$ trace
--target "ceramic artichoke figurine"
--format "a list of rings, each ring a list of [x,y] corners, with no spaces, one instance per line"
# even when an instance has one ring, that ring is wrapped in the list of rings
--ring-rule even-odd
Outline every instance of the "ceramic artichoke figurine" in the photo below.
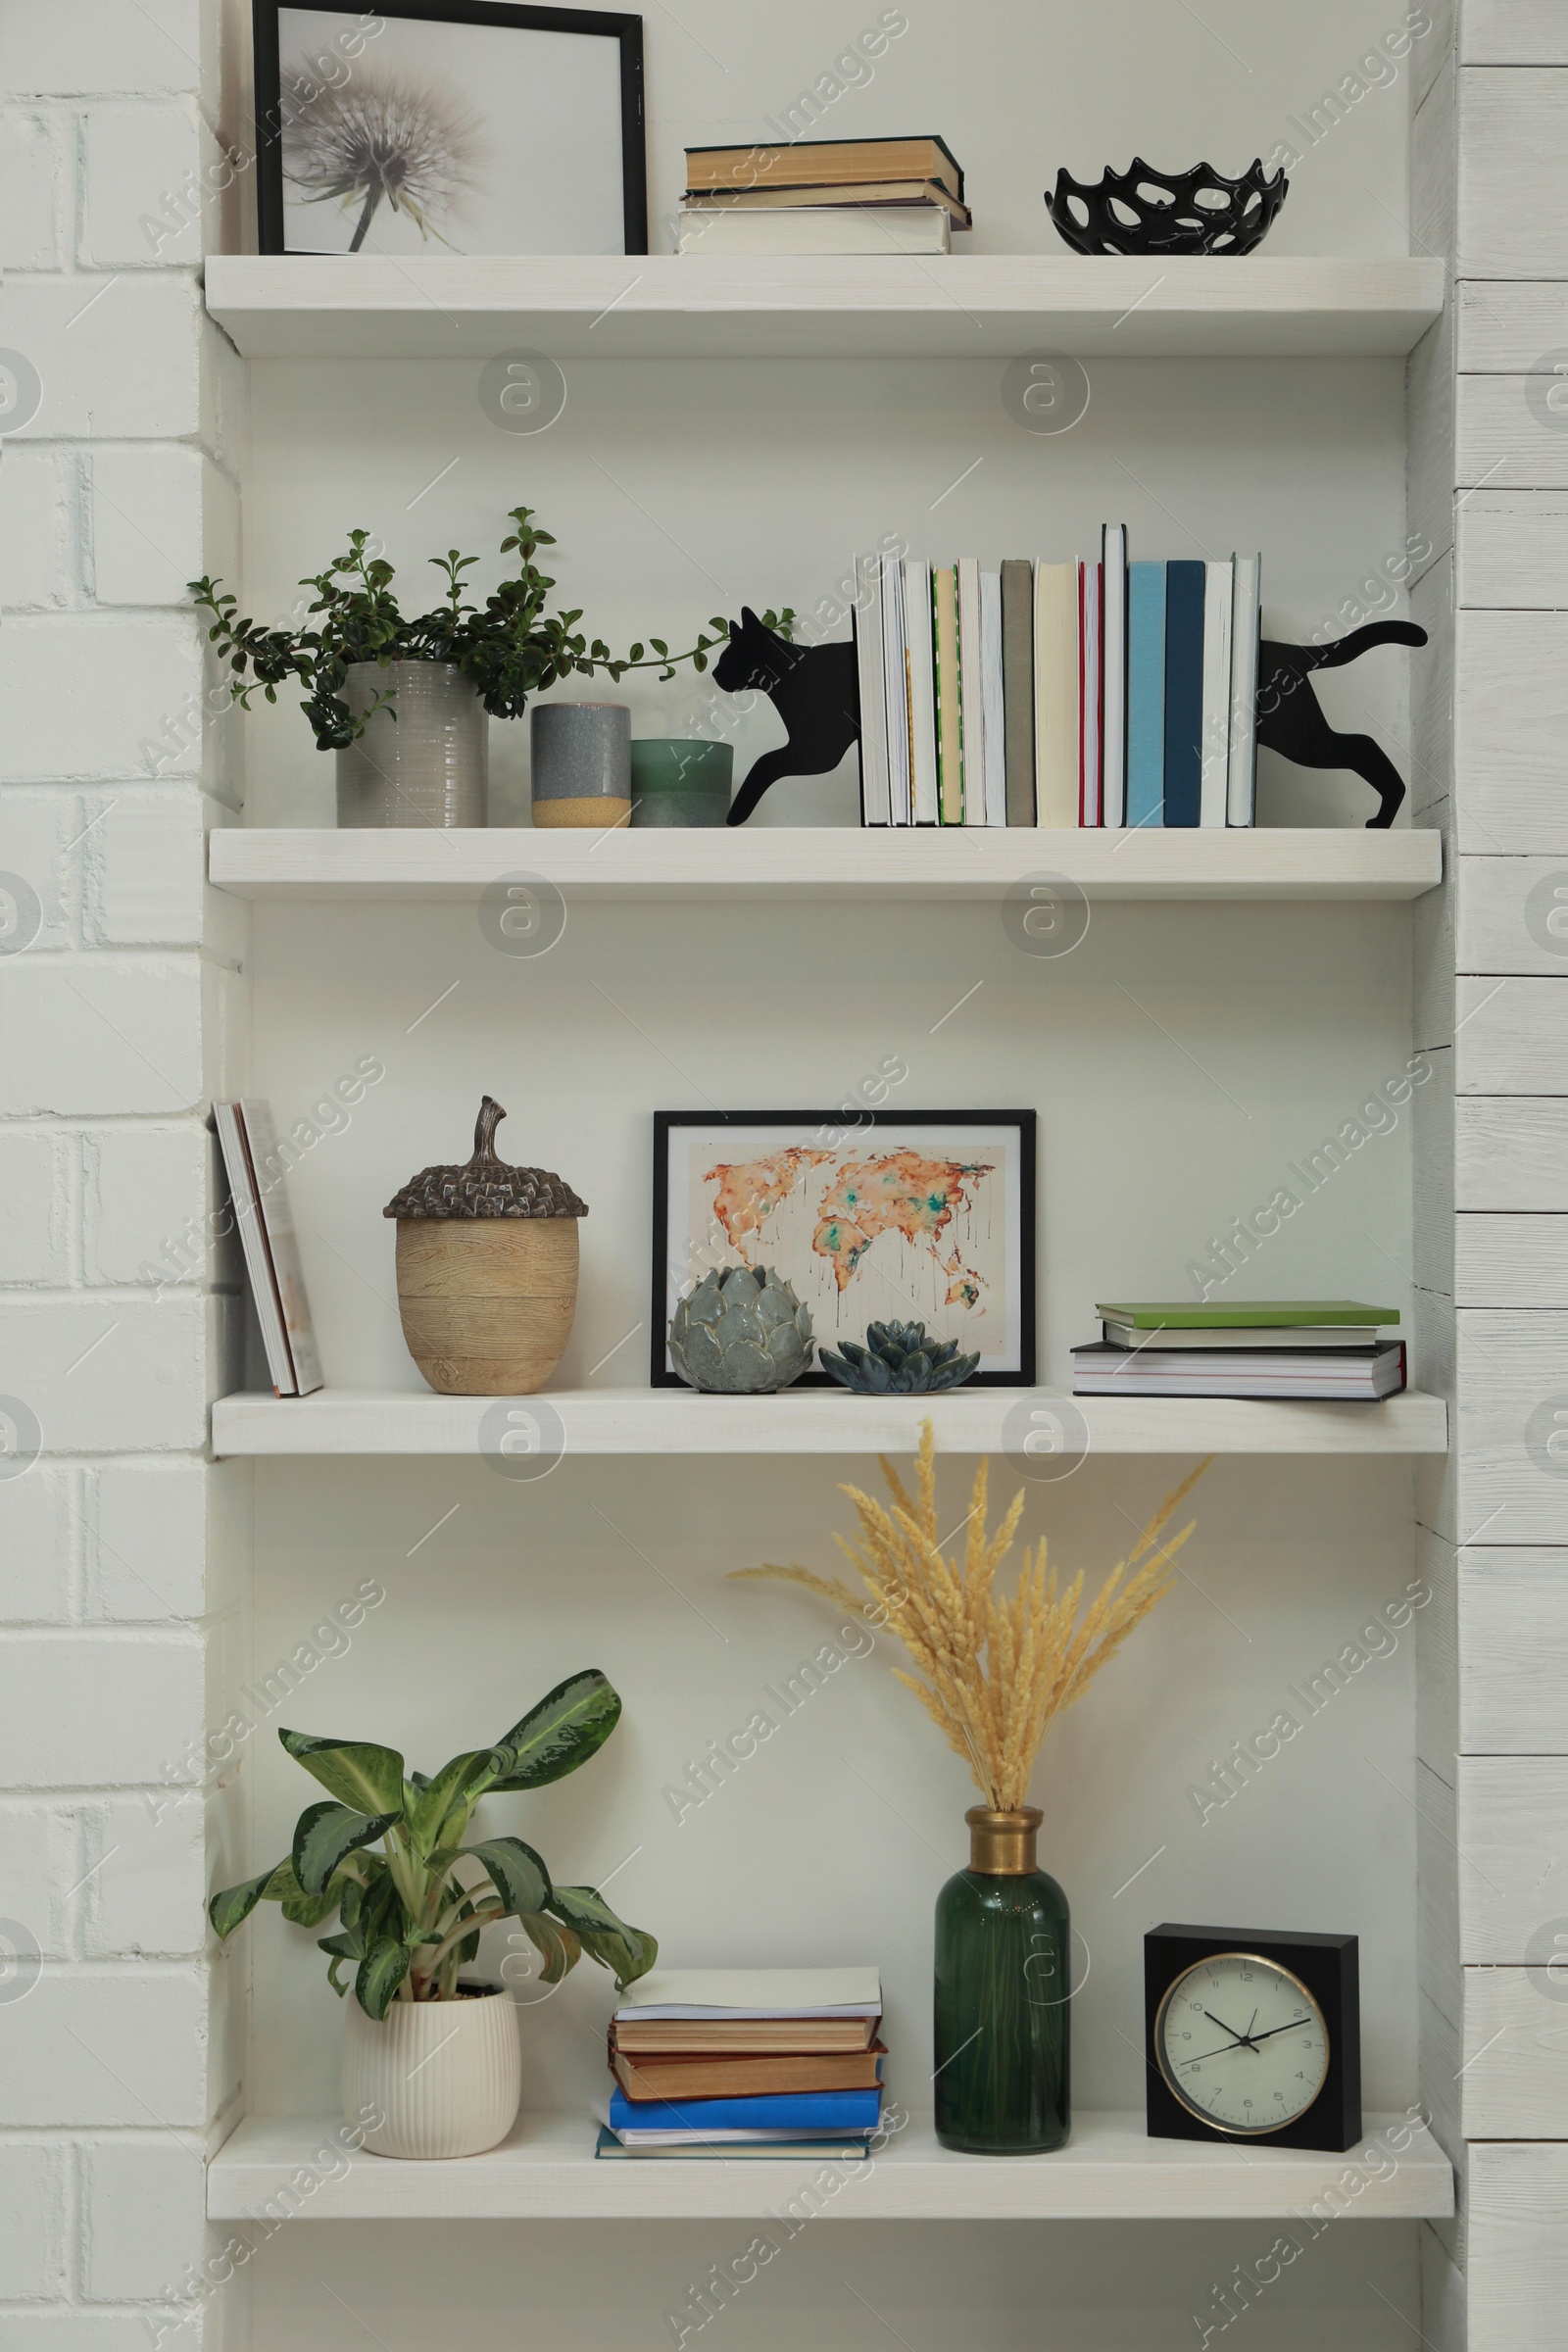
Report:
[[[734,1395],[769,1394],[789,1385],[810,1367],[813,1340],[808,1308],[797,1298],[792,1287],[767,1268],[732,1267],[710,1272],[676,1307],[668,1334],[669,1354],[678,1375],[698,1391]]]
[[[952,1389],[967,1380],[978,1366],[979,1355],[958,1353],[956,1342],[928,1340],[923,1323],[870,1324],[864,1346],[846,1341],[840,1355],[823,1348],[820,1358],[822,1368],[849,1390],[862,1394],[922,1394]]]

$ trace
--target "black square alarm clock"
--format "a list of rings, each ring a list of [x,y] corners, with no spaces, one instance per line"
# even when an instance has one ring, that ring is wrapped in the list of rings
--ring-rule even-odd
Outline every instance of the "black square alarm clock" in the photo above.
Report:
[[[1145,1937],[1147,2110],[1150,2136],[1227,2140],[1305,2149],[1346,2151],[1361,2139],[1358,1938],[1347,1936],[1201,1927],[1166,1923]]]

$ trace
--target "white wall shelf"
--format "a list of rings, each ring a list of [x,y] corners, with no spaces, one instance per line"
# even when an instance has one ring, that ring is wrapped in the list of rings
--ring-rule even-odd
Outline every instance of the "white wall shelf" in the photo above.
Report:
[[[579,899],[782,899],[999,900],[1024,880],[1047,873],[1076,883],[1090,899],[1409,900],[1437,886],[1442,878],[1442,835],[1427,828],[1375,832],[1359,828],[1116,831],[1012,829],[943,833],[808,828],[561,832],[528,828],[477,830],[233,829],[210,834],[210,878],[224,891],[249,900],[478,901],[488,889],[526,873]]]
[[[1434,258],[1338,259],[1264,257],[1089,258],[1060,253],[940,257],[734,259],[704,256],[425,258],[212,256],[206,266],[207,308],[246,358],[488,359],[511,343],[543,347],[556,361],[638,358],[1004,357],[1054,345],[1081,357],[1404,355],[1443,314],[1444,263]]]
[[[1212,1452],[1274,1455],[1443,1454],[1446,1448],[1446,1412],[1443,1401],[1415,1391],[1376,1403],[1056,1397],[1044,1391],[971,1388],[952,1395],[895,1399],[857,1397],[832,1390],[805,1390],[757,1399],[711,1396],[681,1390],[603,1390],[548,1393],[533,1400],[545,1446],[575,1454],[852,1454],[914,1452],[928,1413],[943,1452],[1004,1452],[1029,1433],[1027,1414],[1008,1420],[1021,1405],[1070,1406],[1081,1418],[1091,1453],[1179,1455]],[[226,1456],[470,1455],[497,1450],[507,1426],[494,1398],[328,1389],[300,1399],[240,1393],[214,1402],[212,1436],[214,1454]]]
[[[1363,2165],[1356,2156],[1148,2138],[1139,2112],[1079,2113],[1068,2148],[1053,2155],[998,2161],[953,2154],[939,2146],[928,2118],[916,2117],[872,2160],[832,2167],[845,2184],[819,2207],[830,2218],[1028,2220],[1268,2218],[1305,2211],[1338,2185],[1331,2211],[1375,2220],[1448,2216],[1453,2210],[1453,2173],[1442,2150],[1424,2130],[1389,2116],[1366,2119],[1377,2149]],[[824,2171],[821,2162],[595,2160],[596,2127],[584,2117],[525,2115],[501,2148],[463,2161],[400,2161],[342,2151],[336,2116],[250,2119],[242,2123],[208,2167],[208,2218],[228,2221],[262,2218],[271,2198],[302,2219],[573,2219],[757,2217],[777,2212]],[[1379,2135],[1392,2124],[1411,2141],[1396,2156]],[[1352,2170],[1362,2185],[1345,2185]],[[302,2194],[308,2177],[320,2184]]]

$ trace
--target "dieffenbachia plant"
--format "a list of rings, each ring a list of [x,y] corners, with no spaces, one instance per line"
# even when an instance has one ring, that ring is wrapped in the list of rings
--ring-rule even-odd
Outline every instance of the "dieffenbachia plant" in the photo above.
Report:
[[[601,1672],[586,1669],[559,1685],[493,1746],[455,1755],[434,1777],[406,1772],[403,1755],[386,1746],[279,1731],[280,1743],[329,1793],[299,1816],[290,1856],[210,1900],[210,1919],[220,1938],[230,1936],[262,1900],[276,1900],[291,1923],[314,1929],[338,1913],[339,1932],[319,1939],[336,1992],[348,1992],[339,1971],[352,1964],[356,1996],[365,2012],[380,2021],[394,2000],[457,1999],[459,1969],[475,1958],[481,1929],[506,1917],[517,1919],[544,1961],[543,1983],[560,1983],[584,1951],[612,1972],[621,1989],[654,1966],[656,1938],[622,1922],[593,1886],[557,1885],[534,1847],[513,1836],[467,1841],[470,1819],[480,1797],[540,1788],[576,1770],[602,1746],[620,1717],[621,1700]]]

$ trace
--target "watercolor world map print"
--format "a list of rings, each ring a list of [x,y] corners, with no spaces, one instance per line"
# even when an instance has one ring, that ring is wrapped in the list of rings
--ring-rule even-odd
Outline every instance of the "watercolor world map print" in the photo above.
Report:
[[[825,1345],[861,1335],[869,1321],[920,1319],[933,1333],[987,1354],[1003,1348],[1007,1318],[1004,1144],[961,1156],[912,1144],[883,1150],[871,1136],[837,1150],[793,1145],[745,1158],[694,1156],[689,1164],[692,1277],[713,1265],[773,1266],[809,1305],[816,1334]]]

